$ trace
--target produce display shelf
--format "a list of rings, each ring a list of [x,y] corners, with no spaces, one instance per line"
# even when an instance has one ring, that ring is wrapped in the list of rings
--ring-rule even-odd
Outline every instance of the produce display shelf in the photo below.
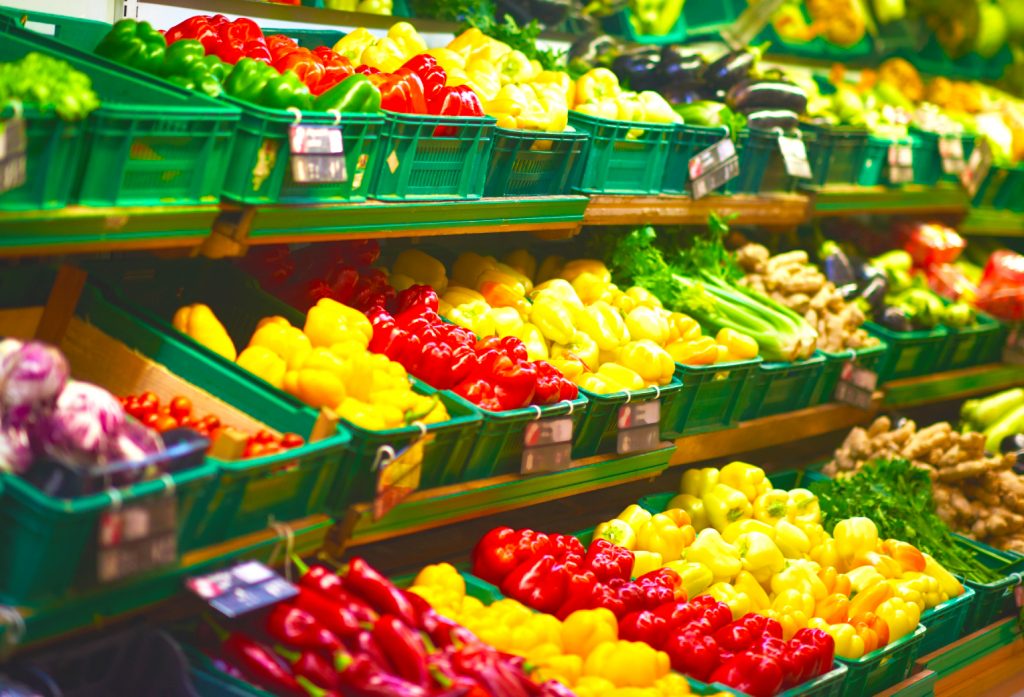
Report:
[[[983,394],[987,394],[1018,386],[1024,385],[1024,366],[1009,364],[991,364],[889,382],[884,387],[885,395],[883,404],[887,407],[907,407],[936,402],[947,401]]]
[[[811,205],[812,216],[817,218],[876,213],[883,214],[925,214],[931,216],[949,216],[960,217],[966,214],[970,205],[969,197],[959,185],[940,185],[934,187],[910,186],[899,188],[848,186],[833,186],[820,189],[812,194]]]
[[[266,530],[184,554],[177,566],[154,571],[138,577],[102,587],[40,608],[16,608],[24,619],[25,633],[18,643],[19,648],[63,636],[71,632],[96,628],[114,619],[149,610],[161,603],[181,595],[184,581],[191,576],[217,570],[236,560],[255,559],[269,563],[283,563],[286,544],[283,536],[287,527],[293,534],[291,550],[300,555],[313,553],[321,546],[332,523],[326,516],[316,515],[280,526],[275,530]],[[0,643],[4,638],[5,628],[0,623]]]
[[[651,451],[626,455],[601,455],[575,461],[573,467],[560,472],[536,476],[505,475],[454,485],[416,492],[377,521],[373,521],[371,504],[354,505],[347,524],[352,526],[351,545],[368,544],[441,526],[534,505],[570,496],[656,476],[666,469],[674,449],[670,446]]]
[[[997,622],[929,654],[919,657],[917,667],[935,672],[940,680],[953,675],[966,668],[979,659],[997,650],[1020,641],[1021,629],[1016,619],[1011,617]]]
[[[130,207],[85,207],[77,206],[49,210],[0,212],[0,257],[171,248],[186,248],[196,246],[209,236],[212,227],[221,210],[217,204],[196,206]]]
[[[1015,237],[1020,238],[1024,237],[1024,214],[1008,210],[1003,210],[981,207],[983,208],[972,208],[965,219],[960,223],[957,229],[960,234],[970,236]]]
[[[711,212],[737,215],[736,224],[783,228],[788,228],[798,225],[808,218],[808,197],[796,194],[785,194],[758,196],[738,195],[728,196],[713,194],[697,200],[682,196],[662,195],[658,196],[594,195],[590,199],[583,222],[587,225],[629,225],[633,224],[670,225],[705,225]]]

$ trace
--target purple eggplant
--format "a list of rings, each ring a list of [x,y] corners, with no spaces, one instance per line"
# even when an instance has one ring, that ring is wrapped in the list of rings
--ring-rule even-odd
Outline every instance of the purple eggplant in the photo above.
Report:
[[[635,91],[640,91],[656,89],[660,82],[656,72],[661,60],[661,53],[655,49],[644,48],[616,56],[610,68],[624,85]]]
[[[827,279],[837,286],[852,284],[857,280],[852,263],[840,246],[833,241],[829,240],[823,243],[819,252]]]
[[[808,99],[805,91],[795,84],[783,81],[746,79],[732,86],[728,91],[726,99],[727,104],[736,111],[747,113],[768,109],[775,110],[787,110],[800,114],[806,110]]]
[[[901,308],[893,306],[886,307],[880,318],[880,323],[884,326],[893,331],[900,332],[909,332],[914,330],[913,322]]]
[[[887,278],[875,277],[868,281],[859,288],[858,296],[861,298],[871,307],[873,312],[877,313],[884,309],[884,301],[889,287]]]
[[[727,90],[748,77],[763,53],[763,48],[751,48],[745,50],[729,52],[708,65],[703,72],[703,80],[710,88],[718,90]]]
[[[701,53],[685,52],[683,48],[675,45],[667,45],[661,48],[660,59],[656,69],[659,84],[663,86],[670,85],[683,85],[696,86],[700,84],[702,73],[707,65]]]
[[[798,117],[796,113],[788,110],[760,110],[746,114],[747,122],[747,126],[752,129],[758,130],[771,131],[780,130],[786,132],[792,131],[798,127],[799,123]]]

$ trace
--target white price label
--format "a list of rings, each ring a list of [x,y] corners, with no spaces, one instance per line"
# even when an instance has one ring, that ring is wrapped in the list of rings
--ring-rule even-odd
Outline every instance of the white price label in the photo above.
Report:
[[[344,146],[341,128],[330,126],[311,126],[295,125],[290,128],[289,139],[291,156],[292,178],[296,183],[344,183],[349,179],[344,154]]]
[[[527,422],[524,431],[524,443],[520,472],[524,474],[561,471],[572,467],[572,453],[573,421],[571,417],[565,416]]]
[[[943,173],[952,175],[958,175],[962,172],[965,165],[962,138],[956,134],[945,134],[940,137],[938,142],[940,155],[942,159]]]
[[[26,153],[27,141],[24,118],[16,116],[0,123],[0,193],[23,186],[26,181],[27,161]]]
[[[178,559],[177,536],[177,498],[173,495],[156,495],[140,502],[109,509],[101,514],[98,525],[97,536],[96,578],[101,583],[107,583],[176,563]]]
[[[785,167],[788,175],[795,178],[810,179],[812,175],[805,144],[801,138],[779,135],[778,140],[779,147],[783,158]]]
[[[911,144],[907,143],[893,143],[890,147],[888,153],[888,177],[890,182],[896,184],[901,184],[913,181],[913,149]]]
[[[691,194],[694,199],[699,199],[719,188],[732,179],[739,175],[739,161],[734,144],[728,136],[691,158],[688,165],[688,172],[691,182]]]
[[[962,185],[971,197],[976,195],[982,183],[988,175],[992,165],[992,152],[987,140],[979,136],[976,140],[974,150],[960,174]]]

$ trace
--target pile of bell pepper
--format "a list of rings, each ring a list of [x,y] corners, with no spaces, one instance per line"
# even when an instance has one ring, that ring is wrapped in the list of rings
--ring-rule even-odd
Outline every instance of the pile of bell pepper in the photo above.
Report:
[[[610,69],[599,67],[588,71],[576,81],[575,97],[573,109],[579,113],[611,120],[665,124],[682,123],[682,119],[660,93],[651,90],[636,92],[622,89],[618,77]]]
[[[539,685],[531,679],[520,658],[506,655],[483,643],[459,625],[439,614],[418,596],[399,589],[361,558],[353,558],[341,575],[323,566],[306,567],[300,560],[299,595],[272,607],[257,632],[230,631],[211,624],[217,636],[205,639],[206,649],[250,682],[280,697],[340,697],[344,695],[390,695],[406,697],[459,697],[491,695],[514,697],[569,697],[569,693],[553,680]]]
[[[285,317],[277,316],[261,320],[244,350],[237,354],[230,336],[209,307],[199,304],[181,307],[172,321],[175,327],[201,344],[315,408],[331,408],[339,418],[364,429],[383,430],[405,426],[414,422],[433,423],[446,420],[450,417],[437,395],[427,396],[415,392],[405,369],[399,364],[367,349],[374,330],[363,313],[328,298],[322,298],[307,314],[303,328],[294,327]]]
[[[486,605],[471,595],[467,595],[465,579],[449,563],[424,567],[408,590],[424,599],[440,614],[460,624],[483,641],[501,651],[521,657],[533,668],[531,675],[538,681],[556,680],[572,690],[579,697],[624,697],[637,694],[637,687],[650,697],[686,695],[690,693],[689,683],[682,676],[669,672],[669,656],[644,642],[620,638],[619,625],[614,615],[605,608],[575,611],[561,620],[551,615],[535,612],[516,600],[505,599]]]
[[[667,511],[656,515],[634,505],[595,529],[595,539],[605,539],[634,552],[637,572],[659,567],[677,572],[690,593],[706,593],[726,603],[736,618],[753,611],[779,621],[786,639],[807,627],[824,630],[835,638],[837,655],[854,659],[914,632],[922,612],[964,592],[961,584],[931,557],[902,540],[880,540],[875,524],[867,518],[852,518],[837,524],[831,535],[823,529],[817,497],[807,489],[773,490],[762,469],[736,461],[720,469],[709,468],[687,471],[682,478],[681,493],[669,502]]]
[[[547,360],[568,379],[589,392],[604,394],[669,384],[677,361],[693,365],[754,358],[758,352],[757,342],[732,330],[723,330],[716,339],[702,335],[700,324],[685,314],[665,310],[657,298],[638,286],[623,291],[611,281],[611,273],[602,262],[590,259],[566,260],[553,256],[540,262],[525,249],[511,251],[502,260],[469,252],[459,255],[446,271],[436,258],[416,251],[415,261],[397,270],[400,274],[433,287],[440,293],[439,312],[447,319],[482,336],[516,337],[524,343],[530,360]]]

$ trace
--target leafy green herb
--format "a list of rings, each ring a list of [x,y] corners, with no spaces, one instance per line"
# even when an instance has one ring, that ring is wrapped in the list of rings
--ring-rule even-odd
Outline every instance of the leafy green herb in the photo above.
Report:
[[[864,466],[852,477],[811,483],[810,489],[819,499],[824,526],[830,533],[838,521],[857,516],[869,517],[878,527],[880,537],[898,539],[909,543],[932,556],[950,572],[984,584],[999,580],[1003,576],[986,567],[956,543],[951,531],[935,513],[931,480],[926,472],[901,459],[875,461]]]

